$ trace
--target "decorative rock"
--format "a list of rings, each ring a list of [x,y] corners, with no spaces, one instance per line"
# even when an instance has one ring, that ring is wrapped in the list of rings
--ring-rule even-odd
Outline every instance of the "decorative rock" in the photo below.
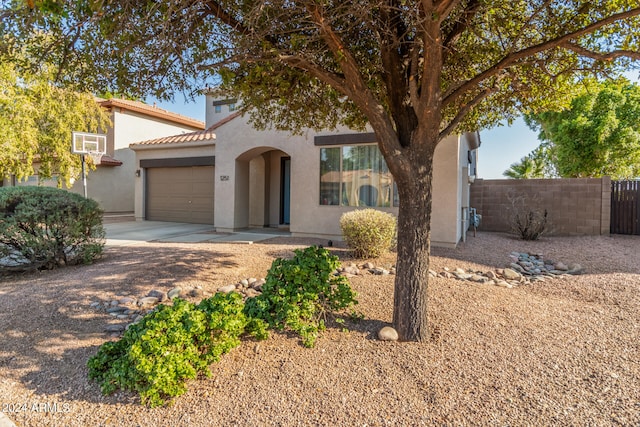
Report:
[[[119,304],[124,305],[133,304],[135,303],[135,299],[130,297],[124,297],[119,300]]]
[[[182,288],[180,287],[175,287],[167,293],[167,297],[171,300],[175,298],[180,297],[182,292]]]
[[[497,278],[497,276],[495,272],[493,271],[488,271],[486,274],[486,276],[487,278],[492,280]]]
[[[115,300],[111,301],[110,305],[113,306],[117,306],[119,305],[119,301]]]
[[[244,293],[246,296],[247,297],[255,297],[261,295],[261,292],[258,291],[252,288],[248,288]]]
[[[505,281],[499,281],[496,283],[496,287],[497,286],[508,288],[512,288],[513,286],[509,283]]]
[[[102,305],[101,304],[100,302],[92,302],[90,305],[90,307],[94,308],[98,308]]]
[[[387,326],[385,326],[380,330],[378,334],[378,338],[383,341],[397,341],[399,337],[397,332],[394,328]]]
[[[554,264],[554,269],[557,270],[563,271],[567,271],[569,270],[568,266],[561,262],[558,262]]]
[[[385,269],[381,268],[377,267],[379,268],[374,268],[369,270],[370,272],[371,273],[375,275],[388,275],[389,273],[389,271]]]
[[[165,292],[160,290],[155,289],[148,292],[147,297],[154,297],[158,299],[158,302],[160,302],[164,301],[167,297],[166,293]]]
[[[218,292],[221,292],[227,294],[236,290],[236,286],[234,285],[229,285],[218,288]]]
[[[258,281],[258,279],[254,278],[249,278],[248,280],[248,284],[251,285]]]
[[[477,283],[484,283],[488,281],[489,280],[487,277],[476,274],[471,276],[470,280]]]
[[[124,312],[126,309],[126,307],[118,306],[114,307],[110,307],[106,309],[107,313],[117,313]]]
[[[127,325],[121,324],[110,324],[105,327],[105,331],[108,332],[121,332],[125,330],[126,326]]]
[[[242,279],[240,282],[240,284],[244,286],[248,286],[249,285],[249,281],[246,279]]]
[[[428,272],[429,276],[432,277],[437,277],[437,275],[436,271],[435,271],[431,269],[429,269]]]
[[[370,262],[368,262],[363,265],[364,270],[365,269],[369,269],[369,270],[374,268],[375,266]]]
[[[196,298],[201,297],[203,296],[203,292],[202,289],[196,288],[194,289],[193,289],[189,292],[189,296]]]
[[[520,279],[521,275],[517,272],[511,269],[508,268],[504,269],[504,270],[502,275],[508,280],[516,280]]]
[[[577,264],[571,264],[569,265],[567,273],[570,274],[574,275],[581,274],[584,272],[584,268],[579,264],[575,263]]]
[[[150,306],[155,304],[159,302],[159,298],[158,298],[154,296],[149,296],[147,297],[142,298],[138,301],[138,305],[143,306]]]

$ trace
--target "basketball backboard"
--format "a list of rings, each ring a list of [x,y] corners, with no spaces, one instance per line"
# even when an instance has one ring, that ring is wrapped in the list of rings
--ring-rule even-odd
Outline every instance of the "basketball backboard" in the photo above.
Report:
[[[73,132],[72,152],[76,154],[106,154],[106,135],[102,134],[97,134],[78,132]]]

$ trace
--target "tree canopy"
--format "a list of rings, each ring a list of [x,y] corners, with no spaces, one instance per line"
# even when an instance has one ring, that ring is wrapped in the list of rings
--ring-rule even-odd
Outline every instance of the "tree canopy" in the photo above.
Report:
[[[54,86],[46,66],[41,67],[37,74],[28,73],[23,70],[19,73],[14,62],[6,60],[0,63],[0,178],[10,178],[13,174],[18,180],[23,179],[35,173],[34,164],[37,164],[37,172],[40,178],[57,177],[59,187],[65,184],[70,187],[72,177],[77,178],[80,174],[80,157],[71,153],[71,137],[73,131],[92,132],[105,131],[110,123],[107,115],[90,94]]]
[[[0,30],[14,35],[14,42],[34,46],[33,57],[45,56],[72,72],[60,75],[67,84],[79,83],[98,92],[106,90],[170,97],[172,90],[187,91],[215,84],[240,98],[258,126],[274,125],[282,129],[323,128],[339,123],[355,126],[370,125],[377,137],[379,147],[398,187],[399,198],[397,260],[393,320],[402,341],[427,339],[427,291],[430,245],[430,223],[434,148],[449,134],[486,128],[522,114],[560,108],[575,91],[575,82],[587,75],[605,77],[627,68],[640,58],[640,6],[636,0],[612,0],[600,2],[537,0],[358,0],[354,1],[228,0],[103,0],[31,0],[14,2],[4,14]]]
[[[640,177],[640,86],[631,83],[625,79],[604,82],[593,87],[586,87],[584,91],[572,100],[569,107],[560,111],[548,111],[528,116],[525,121],[534,130],[539,131],[539,139],[544,142],[538,150],[530,155],[536,162],[552,166],[560,177],[593,177],[610,176],[615,179],[626,179]]]

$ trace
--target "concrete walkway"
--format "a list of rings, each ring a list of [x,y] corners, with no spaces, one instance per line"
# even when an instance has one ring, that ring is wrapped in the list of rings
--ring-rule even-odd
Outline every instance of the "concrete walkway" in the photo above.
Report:
[[[290,233],[274,229],[252,229],[231,233],[216,233],[213,226],[204,224],[192,224],[154,221],[127,221],[104,224],[107,239],[106,246],[124,246],[144,242],[151,242],[155,241],[179,243],[225,242],[230,243],[243,243],[248,244],[280,236],[290,236]]]

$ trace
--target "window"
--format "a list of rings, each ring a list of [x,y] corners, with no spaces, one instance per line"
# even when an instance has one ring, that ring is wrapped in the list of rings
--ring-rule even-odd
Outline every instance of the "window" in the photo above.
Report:
[[[230,105],[229,103],[229,111],[232,112],[236,110],[236,105],[235,103],[231,103]]]
[[[222,106],[220,105],[215,105],[214,108],[215,113],[218,114],[216,113],[221,113],[222,109]]]
[[[397,206],[397,192],[391,175],[377,145],[356,145],[320,149],[320,205],[326,205],[384,207]]]

